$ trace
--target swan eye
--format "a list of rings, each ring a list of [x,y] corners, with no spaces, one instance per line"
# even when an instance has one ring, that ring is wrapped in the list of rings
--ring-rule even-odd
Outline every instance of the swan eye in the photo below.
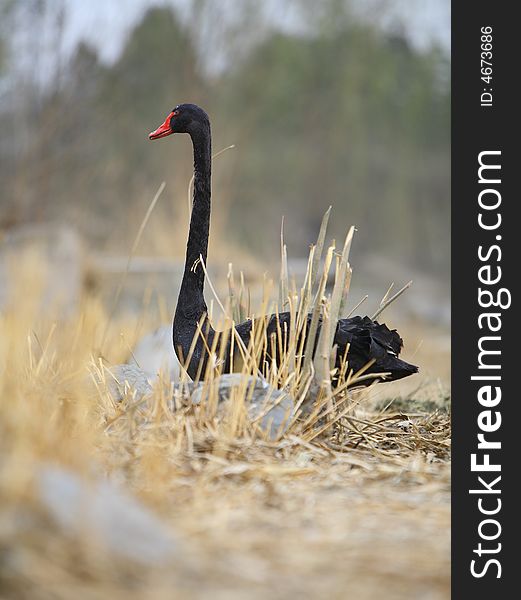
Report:
[[[172,116],[178,116],[179,114],[179,110],[175,110],[172,112]]]

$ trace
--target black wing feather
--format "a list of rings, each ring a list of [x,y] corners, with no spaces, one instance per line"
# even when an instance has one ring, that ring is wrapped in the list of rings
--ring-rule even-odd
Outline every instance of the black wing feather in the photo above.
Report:
[[[405,377],[418,371],[417,367],[398,358],[403,346],[403,341],[396,330],[391,330],[385,325],[372,320],[368,317],[355,316],[351,318],[339,320],[337,326],[333,342],[338,346],[336,367],[340,367],[348,345],[347,359],[349,369],[356,373],[371,361],[374,363],[367,369],[366,373],[388,373],[387,380],[393,380]],[[286,312],[278,315],[270,315],[266,328],[268,337],[280,331],[289,331],[290,319],[290,313]],[[252,328],[252,321],[248,320],[236,326],[236,330],[245,345],[249,344]],[[308,315],[308,330],[312,316]],[[319,321],[319,332],[321,326]]]

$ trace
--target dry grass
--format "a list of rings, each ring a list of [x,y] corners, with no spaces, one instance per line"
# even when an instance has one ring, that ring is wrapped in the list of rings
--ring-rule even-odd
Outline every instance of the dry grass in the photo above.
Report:
[[[297,419],[281,439],[271,443],[235,408],[223,417],[203,407],[183,406],[174,414],[168,407],[169,392],[165,386],[157,386],[152,401],[138,406],[131,399],[119,405],[88,383],[92,360],[98,360],[103,339],[103,358],[115,363],[124,359],[136,333],[135,320],[116,313],[111,320],[99,301],[86,295],[78,314],[68,319],[41,318],[38,304],[37,265],[31,264],[17,273],[20,286],[13,294],[13,302],[0,317],[0,596],[7,598],[269,598],[339,598],[440,599],[449,597],[450,451],[450,419],[442,386],[421,380],[380,386],[374,390],[336,395],[324,381],[331,357],[319,351],[316,365],[299,364],[295,346],[284,349],[292,357],[281,371],[267,374],[279,385],[287,385],[297,399],[307,394],[310,372],[319,391],[316,400],[327,412]],[[88,479],[108,477],[142,500],[183,543],[183,554],[165,568],[131,564],[100,550],[88,536],[71,536],[57,527],[34,494],[34,482],[43,463],[60,464]],[[319,297],[320,310],[334,320],[349,285],[348,242],[340,253],[326,251],[326,261],[336,262],[338,288],[323,300],[325,287]],[[280,303],[286,298],[297,323],[299,303],[304,312],[313,307],[313,285],[322,286],[320,274],[297,294],[282,269]],[[232,284],[232,303],[224,308],[233,316],[241,313],[239,284]],[[432,344],[414,356],[420,364],[438,353]],[[319,342],[319,348],[327,348],[327,339]],[[246,359],[245,371],[254,370]]]

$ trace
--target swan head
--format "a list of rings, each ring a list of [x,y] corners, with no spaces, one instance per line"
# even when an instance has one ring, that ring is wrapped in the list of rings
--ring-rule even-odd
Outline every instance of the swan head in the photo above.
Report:
[[[187,133],[191,135],[204,128],[209,128],[209,120],[208,116],[204,110],[195,104],[186,103],[177,105],[167,116],[164,122],[155,130],[149,134],[149,140],[156,140],[168,136],[175,133]]]

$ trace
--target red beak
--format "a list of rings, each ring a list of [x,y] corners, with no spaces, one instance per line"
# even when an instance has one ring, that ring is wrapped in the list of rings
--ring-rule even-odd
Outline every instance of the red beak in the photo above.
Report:
[[[154,131],[149,134],[149,140],[155,140],[160,138],[165,137],[174,133],[171,128],[170,123],[173,113],[171,112],[166,118],[163,124],[161,125]]]

